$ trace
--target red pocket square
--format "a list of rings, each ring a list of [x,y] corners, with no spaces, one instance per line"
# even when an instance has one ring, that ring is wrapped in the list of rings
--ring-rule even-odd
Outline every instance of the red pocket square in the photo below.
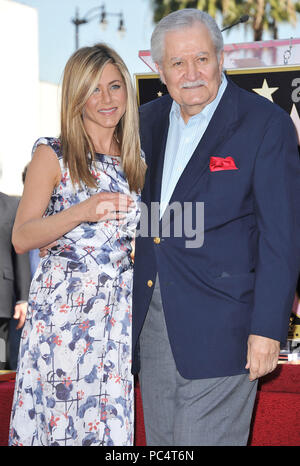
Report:
[[[211,171],[231,170],[237,170],[238,168],[236,167],[234,159],[230,156],[226,157],[227,158],[220,157],[216,157],[212,156],[211,158],[210,156],[210,162],[209,166]]]

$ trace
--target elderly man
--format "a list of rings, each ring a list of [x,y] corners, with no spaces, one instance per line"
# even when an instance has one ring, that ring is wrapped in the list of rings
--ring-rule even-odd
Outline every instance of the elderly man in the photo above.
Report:
[[[191,8],[174,12],[162,19],[154,30],[151,43],[153,60],[170,94],[140,107],[142,147],[146,155],[148,171],[142,199],[150,216],[146,220],[153,230],[157,230],[154,237],[141,231],[136,241],[133,301],[133,342],[134,352],[133,373],[139,372],[144,411],[147,445],[246,445],[255,397],[258,378],[272,371],[277,365],[280,343],[286,339],[290,314],[300,266],[299,240],[300,236],[299,202],[300,196],[300,165],[295,130],[288,114],[267,100],[237,87],[222,73],[223,57],[223,38],[215,22],[208,14]],[[182,234],[178,234],[178,223],[191,222],[195,236],[194,244],[187,228],[182,224]],[[160,204],[158,227],[155,223],[154,206]]]

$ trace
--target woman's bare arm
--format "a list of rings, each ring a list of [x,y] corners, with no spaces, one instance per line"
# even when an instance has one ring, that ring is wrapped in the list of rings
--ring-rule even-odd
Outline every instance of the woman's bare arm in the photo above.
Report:
[[[97,193],[87,200],[82,202],[51,216],[43,218],[43,215],[49,203],[53,190],[60,183],[61,173],[59,163],[52,149],[45,145],[40,145],[36,150],[27,171],[23,195],[18,208],[13,229],[12,242],[17,253],[21,254],[30,250],[43,247],[52,243],[66,233],[70,231],[82,222],[87,221],[93,222],[110,219],[117,219],[122,217],[122,213],[127,211],[130,208],[131,200],[128,196],[116,193]]]

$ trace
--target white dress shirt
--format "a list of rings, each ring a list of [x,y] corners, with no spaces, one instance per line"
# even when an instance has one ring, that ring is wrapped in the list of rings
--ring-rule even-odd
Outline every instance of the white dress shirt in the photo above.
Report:
[[[222,74],[222,80],[216,97],[212,102],[205,106],[201,112],[191,117],[186,124],[181,115],[179,103],[178,105],[174,100],[169,115],[169,127],[164,162],[161,191],[160,208],[160,218],[161,218],[170,200],[176,185],[180,177],[202,137],[218,105],[227,85],[227,80],[224,74]]]

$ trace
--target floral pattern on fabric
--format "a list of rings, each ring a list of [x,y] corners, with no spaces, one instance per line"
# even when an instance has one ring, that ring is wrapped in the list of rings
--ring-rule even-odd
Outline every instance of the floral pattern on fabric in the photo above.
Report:
[[[33,152],[39,144],[49,145],[57,155],[62,175],[60,185],[54,190],[45,216],[57,213],[87,199],[96,192],[106,191],[130,194],[135,201],[136,208],[127,214],[126,221],[120,224],[116,221],[82,223],[58,240],[58,246],[49,251],[48,255],[41,260],[32,280],[26,321],[22,334],[18,367],[11,419],[9,445],[16,445],[75,446],[132,445],[134,432],[133,379],[131,372],[131,302],[133,266],[130,256],[132,249],[131,243],[139,217],[139,195],[130,192],[118,157],[97,154],[92,173],[97,181],[97,188],[89,188],[83,185],[74,191],[68,169],[64,167],[59,140],[52,138],[41,138],[34,144]]]

